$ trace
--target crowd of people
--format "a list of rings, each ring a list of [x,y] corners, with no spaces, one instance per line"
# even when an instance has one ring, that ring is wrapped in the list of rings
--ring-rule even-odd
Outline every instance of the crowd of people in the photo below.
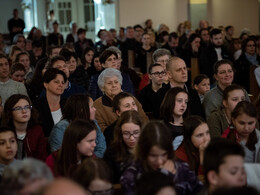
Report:
[[[260,141],[259,122],[260,100],[255,96],[256,102],[251,102],[250,96],[251,92],[250,79],[253,75],[258,81],[258,67],[260,63],[260,36],[250,34],[249,30],[243,30],[240,37],[233,37],[235,27],[211,27],[206,20],[201,20],[197,29],[193,31],[189,21],[182,22],[175,32],[170,32],[167,25],[161,24],[156,32],[153,28],[150,18],[145,23],[145,27],[139,24],[133,26],[121,27],[119,33],[114,29],[100,29],[97,35],[101,41],[94,42],[86,37],[86,30],[82,28],[77,29],[77,23],[72,23],[72,32],[65,39],[59,32],[59,24],[56,20],[51,23],[52,27],[48,35],[44,37],[40,29],[33,27],[27,38],[23,34],[22,21],[16,22],[18,13],[14,12],[15,17],[8,24],[10,32],[10,45],[5,44],[4,36],[0,34],[1,43],[0,55],[0,190],[3,195],[12,194],[59,194],[70,193],[78,195],[89,194],[161,195],[222,194],[259,194],[260,170]],[[194,59],[198,61],[200,73],[192,80],[191,72]],[[251,73],[251,68],[255,68],[255,74]]]

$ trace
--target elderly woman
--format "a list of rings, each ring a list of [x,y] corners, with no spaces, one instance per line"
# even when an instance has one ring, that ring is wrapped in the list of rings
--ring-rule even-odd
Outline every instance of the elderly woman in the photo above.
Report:
[[[115,52],[110,50],[106,50],[101,54],[100,58],[100,62],[102,66],[104,69],[109,68],[120,69],[119,65],[118,64],[118,54]],[[90,81],[89,92],[91,96],[92,99],[95,100],[101,96],[102,96],[102,91],[98,88],[97,81],[100,74],[100,73],[97,74],[92,76]],[[118,72],[121,74],[122,80],[122,84],[121,82],[122,88],[123,90],[130,93],[134,95],[134,90],[133,85],[130,79],[129,75],[124,72]]]
[[[98,78],[98,85],[101,91],[102,91],[104,95],[96,100],[95,99],[94,106],[96,109],[96,119],[102,131],[104,132],[105,128],[107,127],[115,121],[118,117],[115,112],[113,112],[112,106],[112,102],[115,96],[121,92],[122,91],[121,87],[122,83],[122,76],[120,71],[114,68],[106,68],[100,75]],[[138,111],[142,119],[146,121],[148,120],[148,118],[145,114],[143,110],[141,105],[135,97],[135,101],[137,105]]]

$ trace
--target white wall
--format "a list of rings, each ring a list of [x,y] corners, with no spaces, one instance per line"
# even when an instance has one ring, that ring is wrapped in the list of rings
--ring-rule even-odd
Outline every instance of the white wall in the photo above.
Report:
[[[20,0],[0,0],[0,33],[9,33],[7,25],[8,20],[12,18],[13,17],[12,13],[14,8],[17,8],[19,13],[19,17],[23,19],[24,17],[23,12],[21,8]]]
[[[210,25],[215,26],[224,25],[222,26],[233,25],[235,28],[235,36],[239,36],[240,34],[241,29],[245,28],[249,28],[253,34],[257,34],[259,33],[258,28],[259,30],[259,13],[258,8],[259,10],[258,0],[208,0],[208,18]]]
[[[156,29],[159,24],[164,23],[170,27],[170,31],[175,31],[179,23],[187,20],[188,16],[187,12],[188,10],[187,5],[189,0],[118,0],[119,18],[119,26],[125,27],[129,25],[133,25],[138,24],[144,25],[145,20],[150,18],[153,22],[153,28]]]

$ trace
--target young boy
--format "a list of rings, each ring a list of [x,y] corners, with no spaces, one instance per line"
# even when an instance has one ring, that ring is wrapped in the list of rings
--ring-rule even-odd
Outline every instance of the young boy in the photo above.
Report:
[[[0,127],[0,176],[1,176],[6,166],[16,161],[15,158],[17,151],[18,146],[17,145],[16,133],[14,129],[7,127]]]
[[[26,71],[24,65],[18,62],[19,63],[14,63],[11,67],[10,76],[11,74],[11,79],[15,81],[24,83],[25,79],[25,75]]]
[[[204,155],[203,167],[205,179],[207,186],[207,193],[205,194],[210,194],[217,189],[222,188],[226,188],[244,186],[246,183],[246,175],[244,167],[244,151],[240,144],[221,138],[214,138],[210,143],[206,149]]]
[[[197,91],[201,101],[202,104],[204,97],[204,96],[210,89],[210,81],[208,76],[203,74],[201,74],[199,75],[194,78],[193,85],[194,89]]]

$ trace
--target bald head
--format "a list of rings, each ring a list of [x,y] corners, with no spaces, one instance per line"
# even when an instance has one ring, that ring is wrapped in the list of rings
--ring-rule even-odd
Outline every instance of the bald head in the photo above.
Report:
[[[49,185],[48,185],[44,191],[43,195],[86,195],[86,192],[81,186],[74,182],[70,180],[66,179],[62,178],[64,179],[57,179]]]

